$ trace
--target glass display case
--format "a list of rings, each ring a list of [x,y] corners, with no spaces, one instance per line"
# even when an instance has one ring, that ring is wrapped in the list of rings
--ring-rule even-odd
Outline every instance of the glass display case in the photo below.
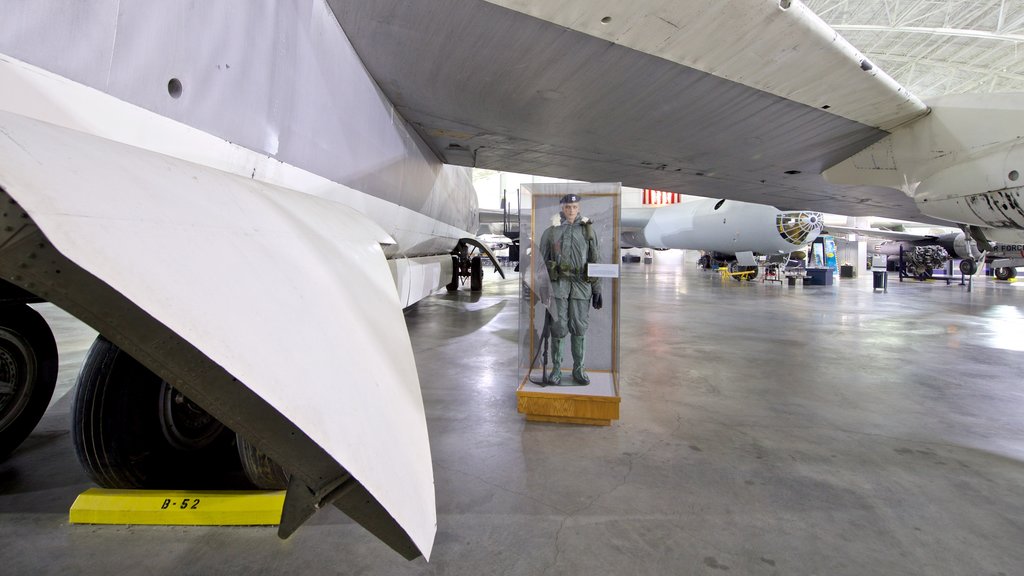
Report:
[[[605,425],[618,418],[619,398],[619,246],[620,184],[593,184],[543,183],[523,185],[520,203],[520,292],[518,386],[518,409],[530,420]]]

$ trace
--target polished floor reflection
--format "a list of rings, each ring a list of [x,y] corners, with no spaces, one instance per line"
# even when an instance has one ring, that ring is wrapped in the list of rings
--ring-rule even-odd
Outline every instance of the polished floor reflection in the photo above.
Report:
[[[273,528],[217,528],[68,526],[67,506],[89,484],[76,463],[68,435],[68,396],[76,364],[92,335],[51,309],[46,314],[57,330],[64,359],[58,395],[39,429],[11,459],[0,464],[0,563],[5,574],[116,573],[189,574],[844,574],[1016,574],[1024,562],[1024,414],[1024,286],[979,279],[970,293],[960,285],[890,281],[888,294],[872,291],[870,275],[815,287],[732,281],[700,270],[678,252],[657,253],[654,265],[623,265],[621,335],[622,391],[621,419],[608,428],[528,423],[516,411],[518,279],[486,281],[483,295],[461,292],[433,297],[407,311],[426,405],[437,491],[438,529],[432,561],[404,561],[332,508],[321,513],[287,541],[278,541]]]

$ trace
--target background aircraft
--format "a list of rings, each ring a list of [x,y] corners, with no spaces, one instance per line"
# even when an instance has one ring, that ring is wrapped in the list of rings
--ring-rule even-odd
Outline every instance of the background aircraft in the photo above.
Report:
[[[936,246],[942,248],[947,258],[961,258],[960,271],[965,274],[974,274],[977,270],[976,261],[983,258],[985,263],[990,266],[995,277],[1001,280],[1006,280],[1017,276],[1017,267],[1024,266],[1024,244],[992,242],[987,252],[982,252],[976,243],[962,231],[949,231],[934,233],[925,233],[909,231],[901,225],[898,230],[882,228],[854,228],[830,225],[826,227],[829,232],[846,233],[855,233],[865,237],[882,239],[883,241],[869,245],[869,250],[877,254],[883,254],[890,257],[898,257],[902,249],[905,257],[919,247]],[[925,266],[921,266],[921,274],[925,274]]]
[[[733,271],[748,270],[755,254],[788,257],[790,253],[804,249],[818,236],[823,224],[822,214],[813,212],[781,211],[771,206],[718,199],[700,199],[654,208],[624,208],[622,212],[622,246],[662,249],[692,249],[705,251],[714,260],[728,263]]]

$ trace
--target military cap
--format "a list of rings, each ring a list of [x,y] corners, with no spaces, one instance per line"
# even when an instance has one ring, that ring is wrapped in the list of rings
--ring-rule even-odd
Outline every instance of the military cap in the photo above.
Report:
[[[580,201],[580,197],[575,194],[571,193],[567,194],[560,199],[560,204],[577,203]]]

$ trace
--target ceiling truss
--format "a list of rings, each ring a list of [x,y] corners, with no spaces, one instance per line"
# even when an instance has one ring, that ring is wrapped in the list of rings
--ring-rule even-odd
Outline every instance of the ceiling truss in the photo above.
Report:
[[[1024,0],[804,0],[805,4],[886,72],[925,101],[941,95],[968,92],[1024,92]]]

